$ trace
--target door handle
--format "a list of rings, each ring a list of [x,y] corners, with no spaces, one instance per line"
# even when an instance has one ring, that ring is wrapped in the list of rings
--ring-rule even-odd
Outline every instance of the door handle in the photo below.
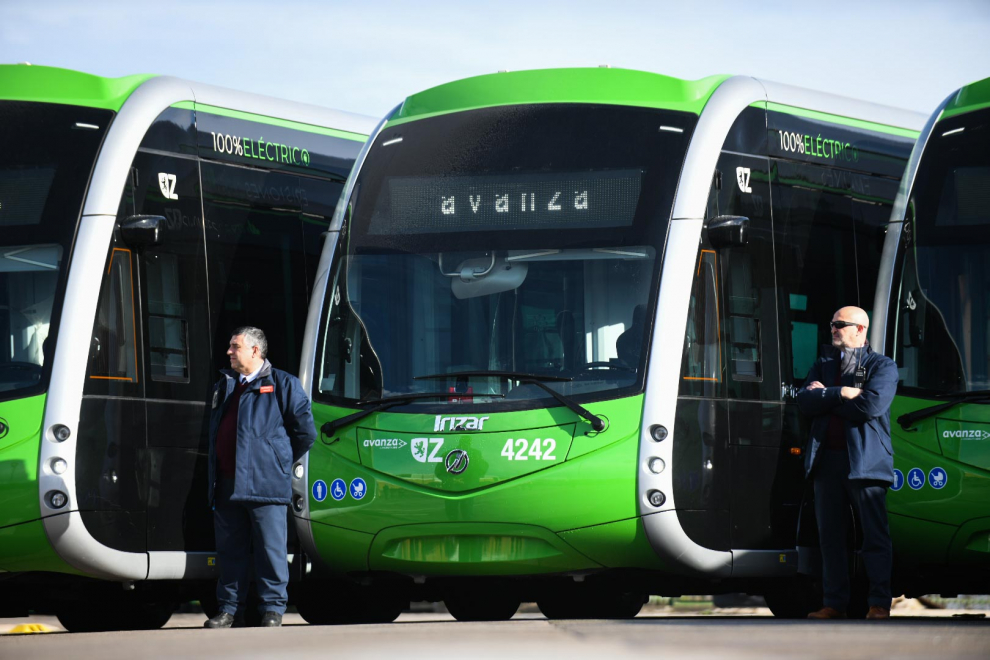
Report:
[[[783,382],[781,384],[781,400],[784,400],[788,398],[792,399],[796,397],[796,389],[794,385]]]

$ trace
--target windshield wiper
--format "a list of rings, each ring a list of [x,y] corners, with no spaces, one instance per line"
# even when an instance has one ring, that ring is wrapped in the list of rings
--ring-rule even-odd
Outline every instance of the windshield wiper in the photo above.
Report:
[[[327,437],[331,436],[338,430],[369,415],[412,400],[458,397],[458,398],[484,396],[489,397],[504,398],[503,394],[463,393],[451,393],[413,393],[357,402],[358,406],[370,405],[370,407],[332,421],[326,422],[321,428],[321,432]]]
[[[574,379],[560,376],[542,375],[508,371],[480,371],[466,371],[417,376],[413,380],[430,379],[442,379],[454,377],[498,377],[519,382],[521,384],[531,384],[545,391],[562,404],[588,421],[594,430],[599,432],[605,429],[605,422],[577,403],[553,390],[543,382],[568,382]]]
[[[903,429],[907,430],[917,422],[921,420],[935,415],[959,404],[967,402],[990,403],[990,390],[979,390],[969,392],[949,394],[941,394],[936,398],[943,398],[950,399],[949,401],[909,413],[898,417],[897,421]]]

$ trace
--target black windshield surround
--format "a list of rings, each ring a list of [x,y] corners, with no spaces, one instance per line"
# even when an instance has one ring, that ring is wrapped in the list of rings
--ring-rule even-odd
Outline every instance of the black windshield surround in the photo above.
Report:
[[[0,142],[3,146],[4,158],[0,168],[0,346],[0,401],[36,395],[46,391],[50,376],[69,260],[86,190],[103,139],[114,115],[113,111],[74,106],[27,102],[0,101]]]
[[[985,257],[990,238],[990,157],[990,108],[945,119],[936,125],[926,145],[910,195],[895,272],[896,287],[890,301],[888,338],[900,371],[900,394],[932,398],[990,389],[990,266]]]
[[[686,113],[616,106],[561,104],[490,108],[430,118],[386,128],[371,149],[354,187],[350,225],[345,228],[330,270],[315,364],[314,401],[351,406],[360,400],[438,389],[438,382],[415,381],[417,375],[454,372],[514,371],[564,379],[550,384],[558,392],[580,403],[641,393],[663,250],[678,175],[697,117]],[[450,401],[408,404],[424,414],[456,403],[462,409],[515,410],[552,406],[553,398],[536,386],[523,384],[509,391],[506,379],[454,376],[439,386],[450,393]],[[412,186],[424,185],[400,213],[394,212],[395,182],[404,196]],[[447,200],[456,196],[458,218],[452,218]],[[521,223],[532,217],[533,229]],[[490,391],[491,400],[476,394]]]

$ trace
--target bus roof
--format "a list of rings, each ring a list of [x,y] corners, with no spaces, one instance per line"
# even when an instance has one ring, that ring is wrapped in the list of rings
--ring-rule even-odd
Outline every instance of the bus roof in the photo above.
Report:
[[[106,78],[72,70],[25,64],[0,65],[0,100],[31,101],[84,106],[117,111],[137,87],[153,76],[149,73],[115,78]]]
[[[596,68],[573,68],[508,72],[478,76],[448,83],[409,96],[390,120],[391,124],[447,113],[494,106],[536,103],[593,103],[647,107],[689,112],[700,115],[714,92],[732,76],[716,75],[692,81],[642,71],[600,67]],[[894,108],[786,85],[760,80],[773,110],[799,114],[818,113],[817,118],[844,124],[856,119],[866,128],[892,127],[916,134],[923,124],[924,116]]]
[[[990,106],[990,77],[973,83],[960,88],[948,101],[939,119],[942,119],[978,110]]]
[[[366,116],[188,81],[165,76],[144,74],[113,78],[107,78],[77,71],[52,67],[18,64],[14,65],[0,65],[0,100],[44,102],[100,108],[120,112],[126,101],[144,86],[154,85],[168,92],[155,94],[164,107],[192,102],[205,106],[207,111],[221,114],[244,113],[318,127],[330,127],[356,135],[367,136],[374,128],[376,120]]]

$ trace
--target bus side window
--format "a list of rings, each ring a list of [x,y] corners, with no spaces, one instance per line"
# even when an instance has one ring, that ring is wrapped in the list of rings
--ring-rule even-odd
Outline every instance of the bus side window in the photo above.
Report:
[[[269,359],[274,366],[294,374],[298,371],[303,334],[311,287],[322,246],[320,234],[327,229],[341,188],[339,183],[274,171],[252,170],[204,162],[202,168],[210,300],[224,302],[211,306],[213,354],[217,359],[224,356],[232,331],[239,326],[258,326],[266,333],[269,346]]]
[[[721,323],[718,296],[718,268],[716,251],[702,248],[699,255],[691,293],[682,364],[680,395],[713,397],[719,396],[723,379],[721,336]]]
[[[173,254],[155,254],[146,261],[148,300],[148,335],[150,358],[150,376],[152,380],[185,383],[189,382],[189,347],[188,323],[180,295],[178,258]]]
[[[738,250],[726,250],[732,255],[727,259],[729,266],[726,280],[727,288],[729,349],[733,380],[738,381],[761,381],[763,377],[762,368],[760,307],[760,292],[755,286],[750,256],[746,251]]]
[[[100,293],[90,350],[86,389],[87,393],[96,393],[115,388],[114,384],[136,384],[138,380],[138,364],[135,305],[134,256],[131,249],[112,247]]]
[[[135,177],[133,208],[140,214],[164,216],[158,243],[138,249],[135,253],[135,291],[139,290],[139,333],[144,344],[143,360],[145,365],[144,394],[148,399],[206,402],[215,375],[209,350],[209,311],[211,302],[207,294],[206,266],[199,167],[196,161],[162,154],[139,151],[134,160]],[[223,355],[218,355],[215,363],[224,364]]]

